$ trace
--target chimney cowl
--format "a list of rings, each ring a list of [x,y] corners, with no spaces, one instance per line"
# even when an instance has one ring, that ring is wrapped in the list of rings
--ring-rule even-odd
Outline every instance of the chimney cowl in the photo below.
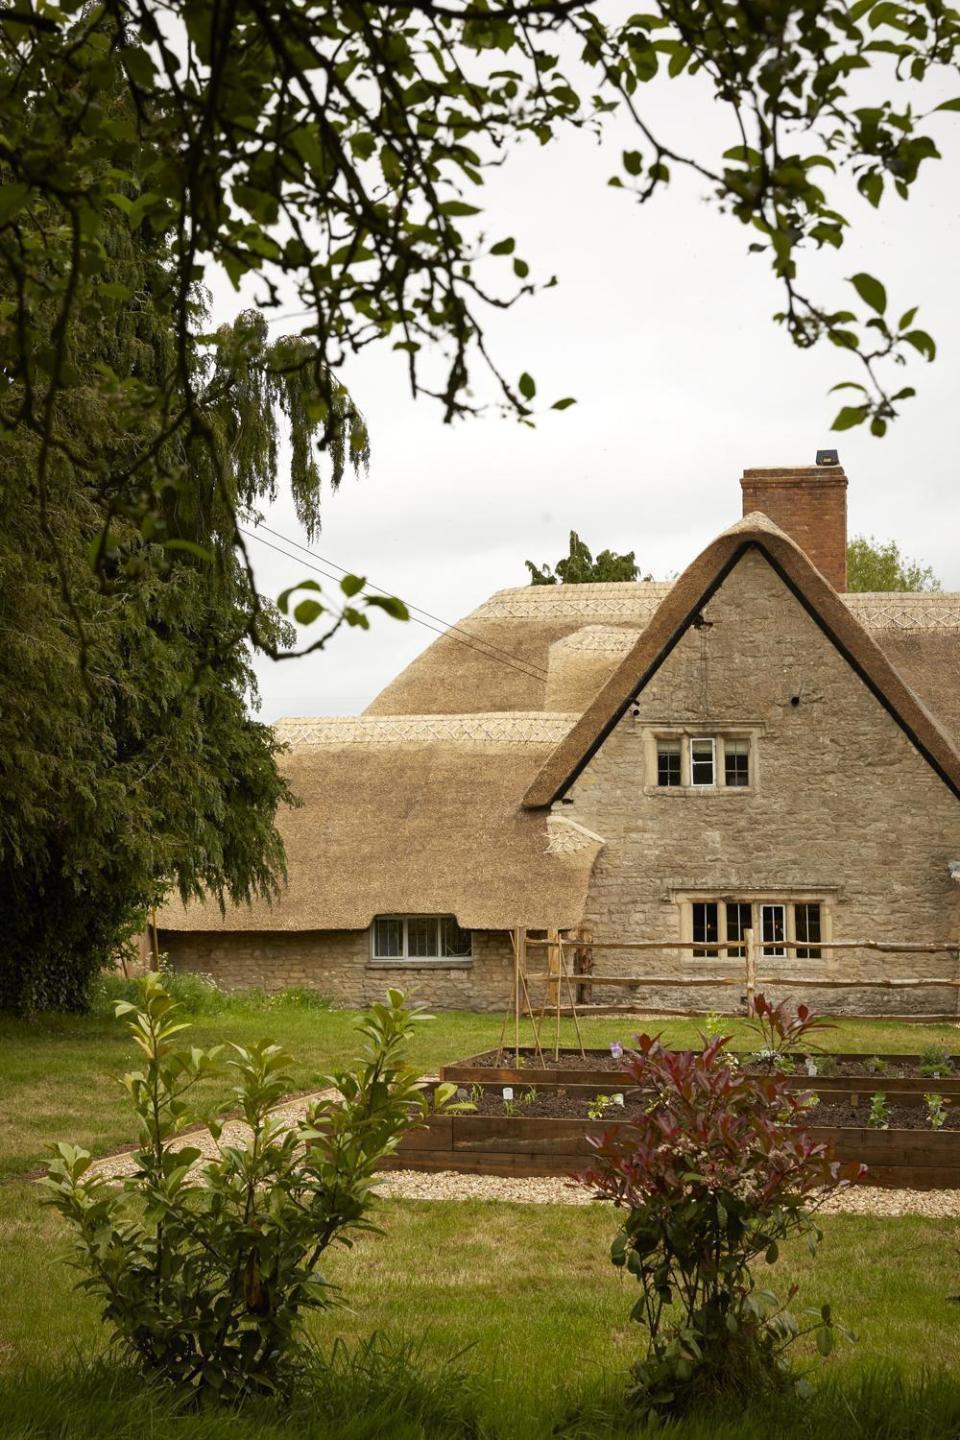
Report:
[[[838,593],[845,592],[847,584],[847,478],[842,467],[838,464],[745,469],[741,481],[744,515],[760,511],[791,537]]]

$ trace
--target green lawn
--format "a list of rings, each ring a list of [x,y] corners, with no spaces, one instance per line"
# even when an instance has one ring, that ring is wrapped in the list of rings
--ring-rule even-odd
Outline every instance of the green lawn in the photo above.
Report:
[[[351,1251],[338,1251],[331,1259],[328,1276],[343,1286],[347,1306],[314,1319],[311,1333],[327,1349],[338,1335],[354,1342],[378,1330],[390,1337],[422,1337],[425,1365],[435,1373],[457,1352],[467,1350],[456,1366],[483,1378],[479,1402],[491,1435],[548,1437],[553,1422],[593,1396],[615,1392],[642,1339],[628,1318],[632,1292],[607,1260],[615,1217],[603,1207],[522,1206],[480,1202],[387,1202],[381,1206],[382,1235],[362,1238]],[[960,1290],[960,1267],[954,1247],[957,1227],[911,1217],[889,1220],[837,1215],[825,1220],[825,1245],[816,1262],[800,1247],[791,1247],[769,1280],[781,1292],[793,1279],[802,1286],[797,1304],[831,1301],[838,1316],[859,1331],[859,1344],[842,1348],[823,1368],[824,1375],[853,1386],[860,1373],[886,1361],[908,1375],[960,1368],[960,1308],[946,1298]],[[65,1235],[59,1218],[38,1207],[35,1189],[18,1183],[0,1188],[0,1390],[26,1367],[48,1371],[74,1356],[92,1353],[103,1342],[94,1303],[72,1289],[72,1274],[62,1262]],[[193,1438],[188,1427],[172,1433]]]
[[[627,1319],[633,1296],[607,1258],[615,1220],[609,1209],[468,1202],[383,1202],[383,1232],[331,1257],[329,1277],[343,1286],[347,1307],[314,1319],[311,1334],[326,1351],[338,1336],[356,1343],[379,1331],[394,1345],[406,1337],[423,1343],[423,1362],[441,1390],[463,1369],[475,1378],[474,1418],[465,1429],[377,1418],[283,1420],[274,1413],[222,1428],[219,1419],[169,1418],[135,1386],[106,1399],[100,1384],[88,1408],[77,1398],[75,1360],[103,1348],[95,1304],[73,1289],[74,1274],[63,1264],[67,1235],[59,1218],[39,1206],[36,1186],[14,1179],[0,1186],[0,1432],[17,1440],[92,1440],[101,1433],[129,1440],[312,1440],[419,1440],[420,1436],[489,1440],[624,1434],[589,1419],[605,1396],[616,1395],[642,1337]],[[843,1429],[856,1436],[947,1440],[960,1432],[960,1386],[937,1394],[938,1413],[930,1392],[887,1400],[885,1391],[855,1402],[871,1414],[906,1417],[865,1430],[847,1425],[855,1386],[880,1363],[910,1380],[928,1372],[960,1372],[960,1307],[947,1298],[960,1292],[960,1223],[836,1216],[825,1219],[825,1247],[815,1263],[802,1249],[790,1249],[769,1280],[781,1293],[793,1279],[802,1286],[799,1304],[829,1301],[862,1337],[823,1368],[842,1388],[823,1391],[826,1420],[794,1432],[782,1417],[771,1427],[762,1413],[744,1417],[722,1431],[683,1426],[676,1440],[757,1439],[768,1434],[831,1436]],[[121,1025],[104,1018],[45,1017],[29,1023],[0,1020],[0,1168],[9,1178],[41,1163],[52,1140],[71,1139],[101,1153],[132,1138],[116,1077],[133,1059]],[[306,1089],[327,1066],[351,1055],[355,1016],[349,1012],[234,1005],[221,1014],[196,1017],[191,1037],[198,1045],[270,1034],[297,1056],[295,1083]],[[449,1012],[422,1027],[413,1056],[425,1070],[498,1043],[501,1017]],[[954,1028],[846,1021],[827,1036],[830,1048],[866,1051],[914,1050],[932,1041],[958,1045]],[[628,1037],[636,1027],[618,1018],[587,1022],[584,1037],[593,1046]],[[680,1044],[696,1039],[695,1023],[671,1021],[662,1025],[668,1040]],[[588,1418],[572,1429],[560,1421],[582,1411]],[[743,1026],[733,1025],[738,1044],[749,1045]]]
[[[134,1140],[117,1077],[133,1065],[133,1049],[122,1024],[108,1017],[43,1016],[27,1023],[0,1016],[0,1177],[21,1174],[43,1164],[54,1141],[67,1139],[100,1155]],[[351,1056],[356,1012],[290,1006],[275,1010],[239,1003],[218,1014],[192,1016],[191,1042],[204,1047],[221,1042],[247,1043],[266,1034],[284,1044],[296,1060],[293,1071],[297,1088],[309,1089],[328,1066]],[[412,1059],[427,1071],[498,1044],[503,1016],[443,1011],[422,1027],[412,1049]],[[907,1025],[881,1021],[843,1021],[820,1037],[825,1048],[868,1053],[914,1051],[931,1041],[960,1049],[960,1032],[951,1025]],[[583,1021],[585,1044],[604,1047],[616,1039],[627,1040],[639,1028],[662,1030],[670,1044],[696,1043],[699,1023],[690,1020],[626,1021],[621,1016]],[[754,1044],[744,1022],[730,1021],[735,1044],[744,1050]],[[565,1021],[562,1026],[562,1044],[575,1044],[573,1025]]]

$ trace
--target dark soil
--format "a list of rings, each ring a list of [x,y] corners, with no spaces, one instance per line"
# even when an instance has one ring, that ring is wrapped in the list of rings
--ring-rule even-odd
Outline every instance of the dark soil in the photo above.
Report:
[[[815,1054],[810,1057],[816,1068],[816,1074],[810,1079],[841,1077],[864,1078],[881,1084],[884,1078],[922,1078],[934,1087],[936,1080],[960,1075],[960,1066],[945,1070],[940,1076],[921,1076],[918,1058],[910,1056],[880,1057],[880,1067],[870,1063],[873,1057],[845,1058]],[[561,1051],[558,1060],[549,1051],[546,1056],[546,1067],[542,1067],[535,1056],[522,1056],[521,1068],[524,1073],[524,1083],[536,1084],[537,1071],[543,1068],[576,1071],[598,1071],[625,1076],[623,1059],[612,1056],[608,1050],[588,1050],[584,1056],[575,1051]],[[513,1053],[507,1050],[501,1053],[488,1052],[457,1063],[480,1069],[491,1068],[514,1068]],[[803,1076],[808,1058],[805,1053],[794,1053],[789,1058],[790,1069],[786,1072]],[[749,1063],[749,1052],[735,1052],[743,1064]],[[768,1065],[754,1067],[763,1072],[770,1071]]]
[[[461,1085],[456,1100],[472,1104],[473,1108],[464,1113],[508,1119],[578,1119],[600,1121],[611,1124],[641,1115],[651,1096],[635,1089],[611,1090],[601,1108],[599,1096],[589,1097],[568,1094],[562,1087],[546,1087],[539,1091],[533,1086],[516,1086],[510,1087],[488,1087],[481,1093]],[[806,1123],[815,1126],[869,1128],[870,1103],[866,1101],[854,1106],[847,1103],[819,1104],[806,1111]],[[886,1129],[931,1130],[926,1105],[905,1105],[889,1104]],[[960,1130],[960,1105],[947,1104],[944,1130]],[[503,1097],[503,1088],[513,1089],[513,1099]],[[623,1104],[615,1103],[612,1094],[622,1094]],[[590,1109],[601,1112],[590,1116]]]

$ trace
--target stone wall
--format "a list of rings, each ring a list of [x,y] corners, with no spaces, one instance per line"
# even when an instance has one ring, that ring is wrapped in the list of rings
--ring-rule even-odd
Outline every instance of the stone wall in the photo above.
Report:
[[[702,624],[686,633],[592,760],[555,811],[599,833],[607,841],[595,864],[584,917],[596,939],[682,939],[683,895],[820,899],[833,939],[960,940],[960,888],[949,878],[948,861],[960,859],[960,805],[888,712],[844,659],[758,551],[749,551],[702,611]],[[754,784],[744,790],[657,789],[653,735],[671,725],[707,736],[726,726],[753,737]],[[834,952],[816,960],[760,959],[761,973],[815,973],[825,978],[957,975],[957,957]],[[817,1008],[903,1013],[952,1011],[958,1003],[955,990],[857,992],[854,988],[809,993]],[[600,951],[595,968],[614,967],[611,973],[743,974],[743,964],[668,952],[644,955]],[[743,986],[636,992],[644,1007],[737,1009]],[[623,993],[595,991],[594,999],[623,999]]]
[[[211,975],[224,989],[261,988],[273,992],[289,986],[308,986],[329,996],[338,1004],[358,1008],[382,997],[388,987],[401,988],[411,1000],[434,1008],[499,1011],[511,1003],[513,979],[513,954],[508,934],[473,931],[473,960],[446,965],[398,966],[371,962],[369,931],[257,932],[185,932],[160,930],[160,947],[176,967]]]

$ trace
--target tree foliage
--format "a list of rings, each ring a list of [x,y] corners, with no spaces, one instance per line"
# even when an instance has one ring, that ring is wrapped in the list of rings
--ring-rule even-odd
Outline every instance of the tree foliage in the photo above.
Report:
[[[595,560],[586,544],[575,531],[570,531],[568,555],[557,562],[553,570],[548,563],[539,567],[529,560],[524,562],[531,576],[530,585],[621,582],[653,579],[651,575],[640,576],[640,569],[635,560],[635,551],[618,554],[608,549],[599,553]]]
[[[942,587],[931,567],[902,555],[896,541],[879,542],[876,537],[854,536],[847,546],[847,590],[853,592],[937,592]]]
[[[19,0],[0,15],[0,343],[0,426],[32,433],[40,486],[55,463],[75,460],[69,419],[76,389],[92,385],[111,406],[150,413],[135,442],[85,459],[87,479],[139,523],[162,523],[164,489],[177,484],[177,461],[167,443],[185,434],[207,446],[224,504],[232,503],[230,438],[205,419],[196,365],[195,287],[211,262],[238,284],[253,278],[267,307],[299,294],[306,321],[281,370],[288,385],[298,376],[304,413],[319,429],[320,446],[337,443],[336,376],[344,358],[380,340],[403,352],[413,389],[438,398],[447,419],[482,408],[475,371],[489,366],[499,403],[527,419],[537,402],[536,380],[525,370],[515,380],[490,356],[483,329],[488,308],[509,306],[540,283],[510,237],[484,233],[478,204],[485,175],[519,139],[546,144],[567,128],[599,130],[610,113],[625,111],[637,135],[611,182],[645,204],[685,170],[698,177],[718,207],[740,221],[782,285],[781,323],[802,348],[826,340],[861,360],[853,401],[836,418],[840,428],[867,421],[879,435],[913,387],[892,388],[883,363],[936,352],[912,305],[894,319],[883,283],[863,271],[851,276],[851,308],[814,296],[801,281],[801,260],[810,249],[842,247],[850,220],[837,208],[843,170],[871,206],[909,196],[923,164],[938,157],[928,120],[900,86],[957,67],[960,11],[937,0],[906,4],[874,0],[772,0],[764,5],[664,0],[621,19],[571,0],[423,0],[392,6],[355,0],[308,7],[295,0],[233,0],[225,5],[129,0],[57,7]],[[107,362],[92,375],[78,366],[71,337],[78,308],[108,327],[137,296],[121,279],[102,282],[115,221],[165,238],[169,277],[161,297],[174,341],[165,365],[149,384]],[[657,76],[706,82],[724,113],[700,153],[685,153],[648,117],[643,88]],[[851,79],[866,69],[877,82],[876,103],[862,106],[850,94]],[[226,341],[209,336],[214,357]],[[960,98],[934,108],[960,110]]]
[[[143,398],[158,392],[178,350],[168,300],[171,273],[166,239],[144,227],[133,234],[118,212],[101,231],[103,262],[96,274],[80,276],[65,335],[75,380],[58,398],[59,449],[25,423],[4,435],[0,481],[0,921],[6,941],[0,959],[0,1008],[84,1007],[91,977],[171,885],[183,895],[240,900],[275,893],[284,872],[283,848],[274,823],[277,806],[293,799],[277,771],[274,735],[249,715],[257,697],[245,637],[272,653],[287,654],[294,630],[258,595],[251,570],[234,544],[235,527],[276,489],[282,422],[292,437],[291,486],[302,522],[317,525],[321,485],[309,369],[299,363],[309,343],[299,338],[269,343],[261,315],[246,311],[206,350],[190,335],[188,353],[197,427],[168,432]],[[335,485],[348,465],[363,465],[368,444],[362,419],[341,389],[333,395],[340,419],[326,467]],[[57,323],[57,300],[38,291],[28,333],[38,366]],[[102,487],[102,474],[130,463],[137,473],[134,491]],[[229,465],[218,474],[200,428],[216,435]],[[188,306],[197,331],[204,324],[203,294],[194,287]],[[331,630],[363,611],[326,606]],[[31,219],[36,244],[50,216],[40,199]],[[136,468],[151,449],[157,462]]]

